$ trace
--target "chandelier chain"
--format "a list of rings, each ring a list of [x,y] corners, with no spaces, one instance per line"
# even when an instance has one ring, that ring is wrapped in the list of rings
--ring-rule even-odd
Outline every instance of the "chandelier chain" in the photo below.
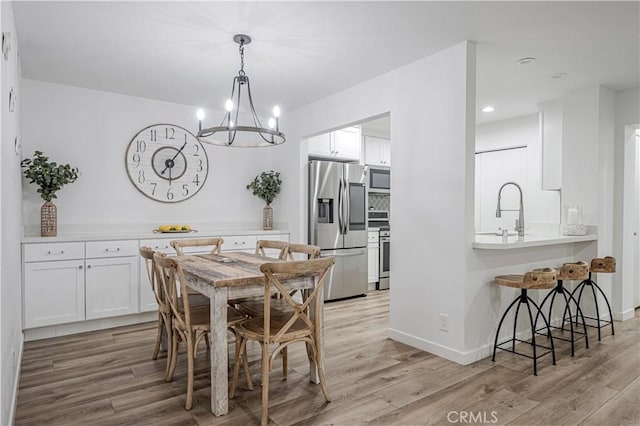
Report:
[[[241,68],[239,72],[239,75],[245,75],[244,68],[244,40],[241,40],[239,44],[239,50],[241,62]]]

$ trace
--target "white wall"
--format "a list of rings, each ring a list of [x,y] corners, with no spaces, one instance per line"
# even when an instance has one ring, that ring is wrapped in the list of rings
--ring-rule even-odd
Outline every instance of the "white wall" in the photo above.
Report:
[[[634,285],[638,284],[623,278],[623,271],[626,263],[638,261],[633,258],[633,245],[628,243],[626,249],[623,245],[623,221],[625,160],[624,156],[627,139],[625,133],[626,127],[640,125],[640,89],[638,88],[616,94],[615,113],[615,157],[614,180],[615,184],[614,201],[615,209],[613,218],[614,228],[614,237],[613,252],[618,261],[618,273],[614,274],[613,281],[613,288],[612,307],[615,316],[621,319],[631,318],[634,314]]]
[[[21,198],[20,157],[14,153],[14,145],[15,137],[20,135],[21,110],[24,100],[21,84],[21,69],[17,55],[18,45],[11,2],[1,2],[1,22],[2,32],[11,32],[12,46],[8,60],[0,57],[1,69],[0,73],[2,81],[1,88],[2,108],[0,121],[2,140],[0,152],[0,184],[1,188],[0,205],[0,314],[0,424],[7,425],[12,421],[19,377],[17,373],[22,352],[23,336],[22,331],[20,247],[21,235]],[[14,112],[9,112],[7,99],[12,86],[17,96]]]
[[[274,150],[270,148],[240,149],[205,145],[209,160],[209,174],[204,187],[192,198],[184,202],[171,204],[156,202],[141,194],[131,183],[126,172],[124,158],[128,143],[138,131],[151,124],[172,123],[197,132],[196,107],[24,79],[23,107],[24,125],[23,148],[24,156],[32,156],[34,150],[42,150],[53,160],[78,166],[82,174],[78,181],[63,188],[54,201],[58,207],[58,221],[61,228],[71,228],[101,224],[139,224],[143,226],[172,222],[219,224],[229,226],[261,228],[262,202],[244,187],[261,171],[271,169]],[[34,187],[24,182],[24,223],[30,228],[39,229],[39,209],[42,203]],[[208,111],[205,124],[219,121],[222,112]],[[278,198],[274,204],[276,224],[281,223]],[[284,180],[283,191],[292,182]]]
[[[513,230],[515,220],[518,216],[518,212],[503,212],[501,220],[495,217],[498,190],[503,183],[514,179],[522,188],[525,211],[525,232],[530,232],[531,225],[543,223],[560,224],[560,191],[545,191],[541,189],[541,154],[540,125],[538,113],[526,116],[480,125],[476,129],[476,152],[521,146],[526,146],[526,148],[476,154],[476,202],[475,227],[477,232],[495,231],[499,226]],[[503,191],[502,208],[517,209],[519,199],[517,190],[513,187],[506,187]]]
[[[465,42],[365,82],[292,112],[290,121],[295,124],[293,142],[276,148],[274,162],[291,178],[298,176],[301,182],[299,192],[287,194],[288,223],[297,223],[298,234],[305,237],[306,213],[296,214],[300,206],[306,204],[305,169],[299,166],[306,156],[305,148],[297,143],[306,136],[358,122],[387,112],[391,113],[392,156],[394,163],[392,178],[393,193],[391,209],[394,222],[391,267],[393,274],[390,295],[390,337],[451,359],[456,359],[464,343],[464,287],[466,276],[459,263],[470,246],[473,232],[473,161],[475,141],[475,44]],[[438,313],[449,314],[450,332],[445,332],[438,329]]]

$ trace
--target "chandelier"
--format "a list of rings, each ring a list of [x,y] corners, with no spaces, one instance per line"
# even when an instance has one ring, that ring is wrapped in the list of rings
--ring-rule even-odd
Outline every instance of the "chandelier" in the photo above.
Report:
[[[202,129],[202,122],[205,113],[202,109],[198,111],[197,116],[199,123],[198,140],[204,143],[234,147],[262,147],[279,145],[285,142],[285,135],[279,131],[279,123],[280,109],[277,105],[273,109],[273,115],[268,122],[268,127],[264,127],[257,115],[253,103],[249,79],[244,70],[244,46],[251,43],[252,39],[249,35],[238,34],[233,37],[234,42],[239,43],[240,62],[241,66],[238,75],[234,77],[231,95],[226,101],[225,106],[226,112],[219,126]],[[241,98],[247,98],[248,110],[241,112]],[[240,120],[253,121],[253,125],[240,125]],[[245,85],[247,90],[242,90]]]

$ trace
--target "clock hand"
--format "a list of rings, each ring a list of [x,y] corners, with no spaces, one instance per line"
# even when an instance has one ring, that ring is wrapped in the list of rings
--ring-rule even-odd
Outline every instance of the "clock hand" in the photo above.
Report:
[[[180,149],[175,155],[169,162],[165,162],[165,169],[160,173],[163,174],[164,174],[168,167],[169,169],[170,167],[170,166],[166,164],[171,164],[171,167],[173,167],[173,162],[186,146],[187,144],[186,140],[185,142]]]
[[[172,168],[169,168],[169,185],[171,186],[172,181],[171,172]]]

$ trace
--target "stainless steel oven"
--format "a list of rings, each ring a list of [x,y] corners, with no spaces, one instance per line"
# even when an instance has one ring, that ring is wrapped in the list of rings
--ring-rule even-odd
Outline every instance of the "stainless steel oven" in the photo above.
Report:
[[[377,287],[379,289],[388,289],[390,281],[390,269],[389,265],[390,261],[390,230],[382,230],[382,228],[379,232],[379,281]]]

